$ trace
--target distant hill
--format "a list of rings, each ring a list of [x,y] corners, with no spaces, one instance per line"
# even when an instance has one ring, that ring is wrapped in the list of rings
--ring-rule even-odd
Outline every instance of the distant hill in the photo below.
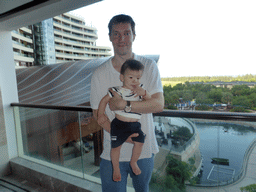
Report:
[[[210,82],[219,81],[226,82],[239,81],[252,82],[256,82],[256,75],[248,74],[240,76],[199,76],[181,77],[177,77],[161,78],[162,81],[166,81],[175,82],[175,81],[179,82],[183,82],[183,83],[187,81],[190,82]]]

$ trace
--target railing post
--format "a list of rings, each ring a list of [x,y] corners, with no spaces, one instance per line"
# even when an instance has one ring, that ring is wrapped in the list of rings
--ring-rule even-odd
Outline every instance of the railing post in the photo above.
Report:
[[[19,156],[23,156],[24,155],[24,151],[22,138],[21,123],[20,118],[19,107],[14,107],[14,116],[15,124],[16,134],[17,142],[18,150],[18,154]]]
[[[100,165],[100,156],[103,150],[102,141],[102,130],[99,131],[93,134],[93,139],[94,145],[95,151],[94,149],[95,165],[98,166]]]

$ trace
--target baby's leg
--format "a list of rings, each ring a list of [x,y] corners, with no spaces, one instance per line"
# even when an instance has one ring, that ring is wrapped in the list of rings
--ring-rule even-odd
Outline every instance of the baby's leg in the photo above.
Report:
[[[137,142],[134,143],[133,151],[130,163],[132,169],[134,174],[136,175],[140,175],[141,173],[141,171],[137,164],[137,162],[140,156],[142,151],[143,143]]]
[[[121,181],[121,175],[119,165],[119,161],[121,146],[114,148],[111,149],[111,159],[113,167],[113,180],[117,182],[120,181]]]

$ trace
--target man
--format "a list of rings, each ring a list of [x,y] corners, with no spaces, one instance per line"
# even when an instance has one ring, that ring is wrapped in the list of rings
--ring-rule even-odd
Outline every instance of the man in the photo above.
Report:
[[[109,105],[106,110],[106,114],[110,120],[101,125],[104,129],[104,143],[103,152],[101,155],[101,163],[100,168],[103,192],[126,192],[127,178],[130,173],[136,192],[148,192],[149,184],[154,164],[154,155],[159,151],[155,136],[152,113],[162,111],[164,104],[163,90],[159,73],[156,63],[153,61],[144,57],[136,55],[132,52],[132,45],[135,38],[135,24],[132,18],[126,15],[117,15],[110,20],[109,26],[109,37],[114,49],[114,56],[97,68],[92,77],[91,84],[91,106],[93,110],[93,115],[97,120],[97,113],[99,102],[103,98],[110,87],[123,85],[119,78],[122,64],[128,59],[133,59],[138,60],[145,66],[144,73],[141,79],[142,84],[144,84],[146,90],[150,92],[151,96],[151,99],[137,102],[133,101],[129,103],[121,98],[117,93],[113,92],[114,97],[110,100]],[[121,149],[120,160],[121,182],[114,182],[112,179],[112,173],[113,173],[110,155],[111,146],[110,127],[110,123],[114,118],[114,110],[125,110],[139,113],[143,113],[140,121],[142,131],[146,134],[146,138],[138,164],[141,170],[141,174],[137,175],[133,174],[129,164],[132,153],[133,143],[131,137],[135,137],[139,135],[133,134],[123,145]]]

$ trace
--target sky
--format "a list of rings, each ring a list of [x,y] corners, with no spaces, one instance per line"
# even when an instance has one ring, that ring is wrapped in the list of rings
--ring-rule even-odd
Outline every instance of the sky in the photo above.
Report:
[[[161,77],[198,76],[235,76],[249,74],[256,74],[256,0],[152,0],[106,0],[72,11],[72,13],[84,18],[86,24],[92,25],[97,28],[98,37],[97,46],[108,46],[112,48],[112,44],[109,40],[107,26],[110,19],[117,14],[126,14],[132,16],[136,24],[136,38],[133,44],[133,52],[137,54],[146,55],[151,54],[156,55],[160,55],[159,68]]]

